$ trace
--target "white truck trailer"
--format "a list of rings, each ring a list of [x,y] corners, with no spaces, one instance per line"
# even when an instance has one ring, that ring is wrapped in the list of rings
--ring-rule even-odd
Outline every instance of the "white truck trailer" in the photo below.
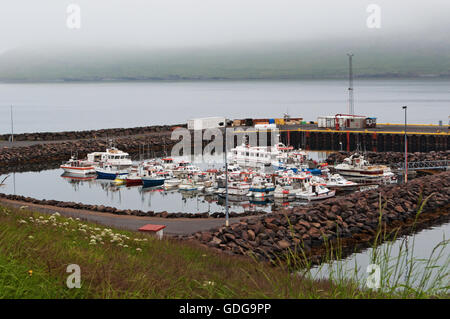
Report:
[[[225,120],[227,120],[223,117],[210,117],[206,118],[202,118],[192,119],[188,120],[187,125],[188,129],[191,130],[202,130],[207,129],[224,127],[225,125]]]

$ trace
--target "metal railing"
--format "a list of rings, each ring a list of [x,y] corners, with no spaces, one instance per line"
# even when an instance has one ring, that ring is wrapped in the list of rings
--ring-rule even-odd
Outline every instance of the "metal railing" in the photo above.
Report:
[[[434,161],[426,161],[408,162],[408,170],[415,170],[434,169],[448,169],[449,167],[449,161],[447,160],[438,160]],[[404,170],[406,164],[402,163],[398,163],[391,166],[395,169],[400,170]]]

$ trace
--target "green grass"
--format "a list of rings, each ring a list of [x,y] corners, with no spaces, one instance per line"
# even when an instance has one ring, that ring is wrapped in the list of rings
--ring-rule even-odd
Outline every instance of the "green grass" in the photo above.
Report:
[[[380,281],[379,288],[373,290],[377,295],[399,298],[450,298],[450,240],[445,237],[430,250],[428,258],[418,258],[415,253],[416,229],[419,217],[428,200],[433,194],[423,199],[421,195],[418,200],[418,210],[413,221],[409,227],[410,236],[398,237],[398,227],[388,231],[385,223],[381,222],[387,203],[382,203],[381,198],[379,204],[379,228],[371,245],[365,253],[369,259],[369,264],[377,265],[380,270]],[[357,283],[360,289],[366,289],[367,276],[366,269],[357,263],[357,259],[347,260],[343,250],[342,239],[338,237],[337,240],[331,241],[325,240],[325,251],[322,263],[318,266],[312,265],[310,259],[302,250],[300,245],[289,251],[279,260],[284,259],[292,270],[298,272],[303,278],[314,281],[324,277],[335,287],[335,294],[339,294],[340,288],[352,283]]]
[[[281,263],[276,267],[246,257],[232,256],[217,253],[193,243],[165,239],[161,241],[145,234],[117,230],[56,215],[44,215],[29,211],[0,207],[0,298],[7,298],[372,298],[409,297],[413,295],[380,292],[368,290],[351,280],[316,279],[298,275],[292,271],[288,263]],[[66,285],[67,278],[70,274],[66,272],[68,264],[78,264],[81,269],[81,288],[69,289]],[[419,297],[429,297],[425,293]]]

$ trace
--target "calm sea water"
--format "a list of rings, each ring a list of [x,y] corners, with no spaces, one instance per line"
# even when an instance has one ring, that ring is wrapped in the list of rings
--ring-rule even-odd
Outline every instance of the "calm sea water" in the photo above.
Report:
[[[316,120],[318,116],[347,112],[348,83],[344,80],[304,81],[249,81],[185,82],[139,82],[117,83],[80,83],[0,84],[0,133],[10,133],[10,105],[13,105],[14,132],[23,132],[77,130],[185,123],[188,118],[215,116],[225,116],[229,118],[262,117],[282,117],[287,110],[293,117],[302,117],[306,120]],[[408,122],[413,123],[438,124],[439,120],[447,124],[450,107],[450,80],[423,79],[399,80],[359,80],[355,81],[355,113],[377,117],[379,122],[402,123],[405,116],[400,106],[408,105]]]

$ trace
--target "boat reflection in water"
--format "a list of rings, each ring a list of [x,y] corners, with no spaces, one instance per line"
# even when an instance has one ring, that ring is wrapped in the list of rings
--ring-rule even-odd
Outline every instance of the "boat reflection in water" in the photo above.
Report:
[[[65,172],[60,176],[63,178],[65,178],[69,180],[69,183],[73,182],[82,181],[87,181],[96,179],[96,175],[84,176],[76,174]]]
[[[77,191],[81,185],[82,185],[87,182],[88,183],[96,179],[96,175],[88,175],[84,176],[82,175],[65,172],[60,176],[63,178],[68,181],[68,183],[72,185],[75,191]]]

